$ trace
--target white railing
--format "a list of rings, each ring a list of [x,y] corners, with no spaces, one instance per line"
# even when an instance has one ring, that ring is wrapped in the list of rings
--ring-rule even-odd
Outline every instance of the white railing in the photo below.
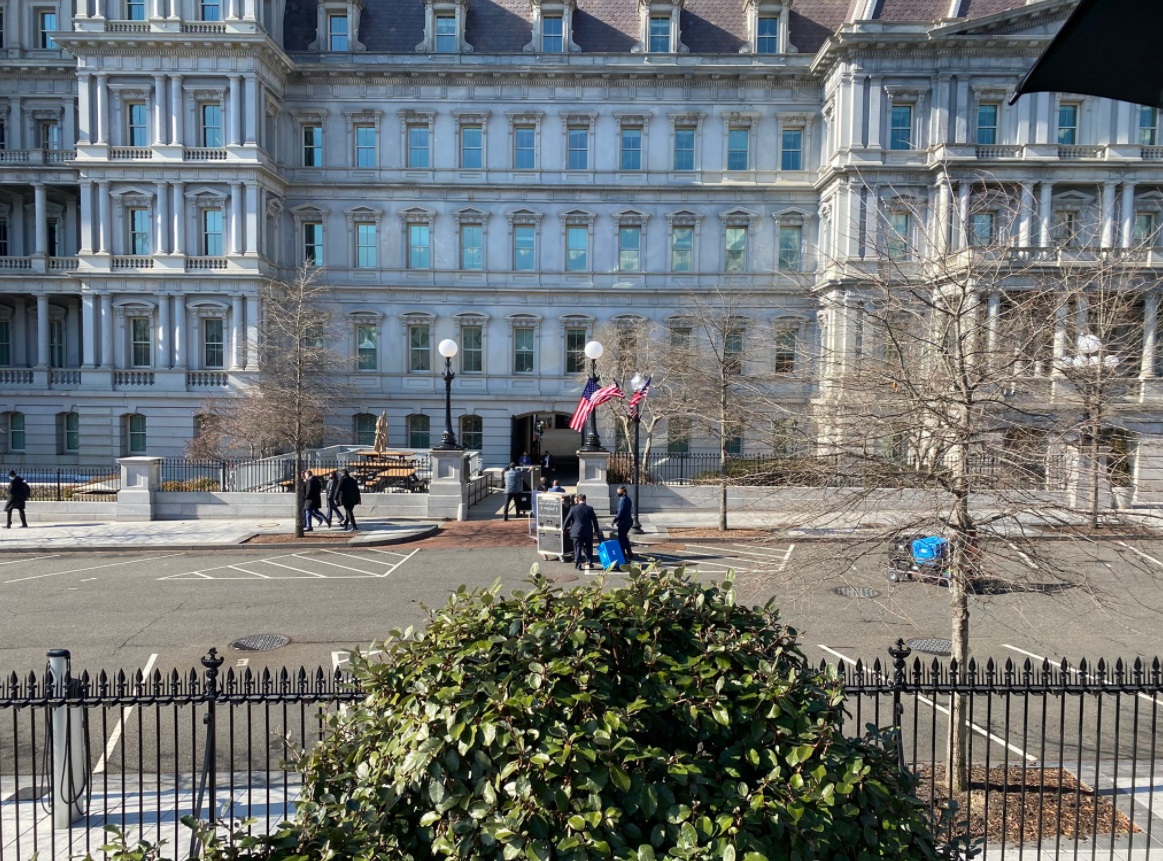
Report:
[[[76,149],[64,149],[62,150],[43,150],[43,158],[45,163],[58,164],[74,160],[76,157]]]
[[[66,271],[77,270],[79,263],[77,257],[50,257],[48,260],[48,269],[51,271]]]
[[[155,373],[152,371],[114,371],[114,385],[121,386],[151,386],[155,384]]]
[[[1141,158],[1145,160],[1163,160],[1163,146],[1143,146],[1141,149]]]
[[[228,384],[228,374],[221,371],[191,371],[186,373],[186,383],[187,387],[197,388],[216,387],[226,387]]]
[[[139,160],[152,159],[153,153],[152,149],[145,147],[117,147],[109,149],[109,156],[111,160]]]
[[[1016,145],[978,145],[975,150],[976,158],[981,159],[1016,158],[1021,155],[1021,147]]]
[[[181,29],[182,33],[201,34],[224,34],[226,31],[226,26],[224,22],[182,22]]]
[[[126,21],[108,21],[105,28],[107,32],[120,33],[145,33],[150,32],[150,26],[148,22]]]
[[[24,257],[0,257],[0,270],[30,270],[32,267],[32,258]]]
[[[8,384],[27,385],[34,383],[34,375],[32,370],[20,369],[0,369],[0,384]]]
[[[1058,157],[1061,159],[1090,159],[1102,157],[1104,146],[1093,146],[1071,145],[1071,146],[1058,146]]]
[[[228,263],[226,259],[221,257],[187,257],[185,263],[186,270],[223,270],[228,268]]]
[[[184,151],[184,160],[193,161],[225,160],[228,154],[226,149],[222,148],[186,148]]]
[[[30,161],[30,151],[24,150],[0,150],[0,163],[26,163]]]
[[[81,384],[81,372],[78,370],[50,369],[49,380],[50,386],[75,386]]]
[[[139,256],[123,256],[119,257],[113,257],[111,263],[111,268],[116,269],[150,269],[154,268],[154,261],[151,257]]]

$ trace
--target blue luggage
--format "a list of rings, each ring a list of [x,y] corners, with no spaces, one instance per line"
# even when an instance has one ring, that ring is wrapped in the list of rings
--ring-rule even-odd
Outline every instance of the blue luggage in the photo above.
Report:
[[[608,540],[599,544],[598,549],[598,553],[599,559],[603,568],[608,569],[612,567],[617,567],[626,564],[625,558],[618,540]]]
[[[912,543],[912,552],[915,563],[919,566],[938,564],[946,556],[947,540],[936,535],[915,539]]]

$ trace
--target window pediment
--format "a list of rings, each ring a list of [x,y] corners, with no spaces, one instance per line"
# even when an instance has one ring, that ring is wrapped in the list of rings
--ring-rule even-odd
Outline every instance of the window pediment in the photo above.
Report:
[[[689,111],[687,112],[672,112],[667,115],[673,127],[685,127],[692,126],[696,128],[701,128],[706,113],[695,111]]]
[[[436,212],[419,207],[413,207],[399,212],[400,219],[405,223],[423,223],[431,226],[436,216]]]
[[[538,225],[543,217],[542,213],[526,209],[521,209],[505,213],[510,224],[517,225]]]
[[[560,115],[564,126],[571,127],[585,126],[592,130],[596,118],[596,113],[588,112],[578,112],[565,112]]]
[[[298,222],[320,222],[325,220],[327,212],[312,205],[308,204],[296,207],[291,210],[294,219]]]
[[[382,211],[366,206],[359,206],[345,211],[345,213],[350,221],[355,222],[373,222],[378,223],[381,219],[383,214]]]
[[[383,314],[377,311],[369,309],[361,309],[348,313],[347,317],[350,325],[354,326],[359,325],[378,325],[383,318]]]
[[[536,127],[540,125],[541,120],[544,115],[542,111],[514,111],[505,113],[511,128],[517,125],[532,125]]]
[[[680,210],[672,213],[667,213],[666,217],[668,222],[671,226],[686,227],[692,227],[698,225],[701,221],[704,215],[688,210]]]
[[[329,110],[325,108],[310,110],[295,110],[291,112],[291,116],[296,123],[304,125],[322,125],[329,114]]]
[[[595,214],[580,210],[572,210],[560,214],[561,221],[566,225],[578,226],[583,225],[587,226],[592,225],[595,218]]]
[[[618,226],[643,226],[649,218],[648,214],[635,210],[625,210],[620,212],[614,213],[613,218]]]
[[[726,226],[749,226],[758,218],[758,214],[744,209],[734,209],[719,214],[719,217]]]
[[[458,225],[465,224],[483,224],[487,221],[488,213],[472,208],[464,208],[453,213],[453,222]]]

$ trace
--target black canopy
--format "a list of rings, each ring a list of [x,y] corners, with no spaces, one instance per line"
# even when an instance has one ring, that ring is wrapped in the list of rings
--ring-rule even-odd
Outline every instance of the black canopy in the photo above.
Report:
[[[1037,92],[1064,92],[1097,96],[1163,108],[1163,0],[1082,0],[1043,54],[1020,82],[1011,100],[1011,104],[1023,94]]]

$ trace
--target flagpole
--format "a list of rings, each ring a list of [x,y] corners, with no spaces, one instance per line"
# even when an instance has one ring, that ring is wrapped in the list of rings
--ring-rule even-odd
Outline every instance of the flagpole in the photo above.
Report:
[[[636,395],[631,404],[631,418],[634,424],[633,459],[633,486],[634,490],[633,507],[633,519],[632,530],[637,534],[642,534],[644,530],[640,523],[639,511],[640,505],[640,436],[641,404],[638,397],[647,382],[636,372],[630,383]],[[640,402],[634,404],[635,399]]]

